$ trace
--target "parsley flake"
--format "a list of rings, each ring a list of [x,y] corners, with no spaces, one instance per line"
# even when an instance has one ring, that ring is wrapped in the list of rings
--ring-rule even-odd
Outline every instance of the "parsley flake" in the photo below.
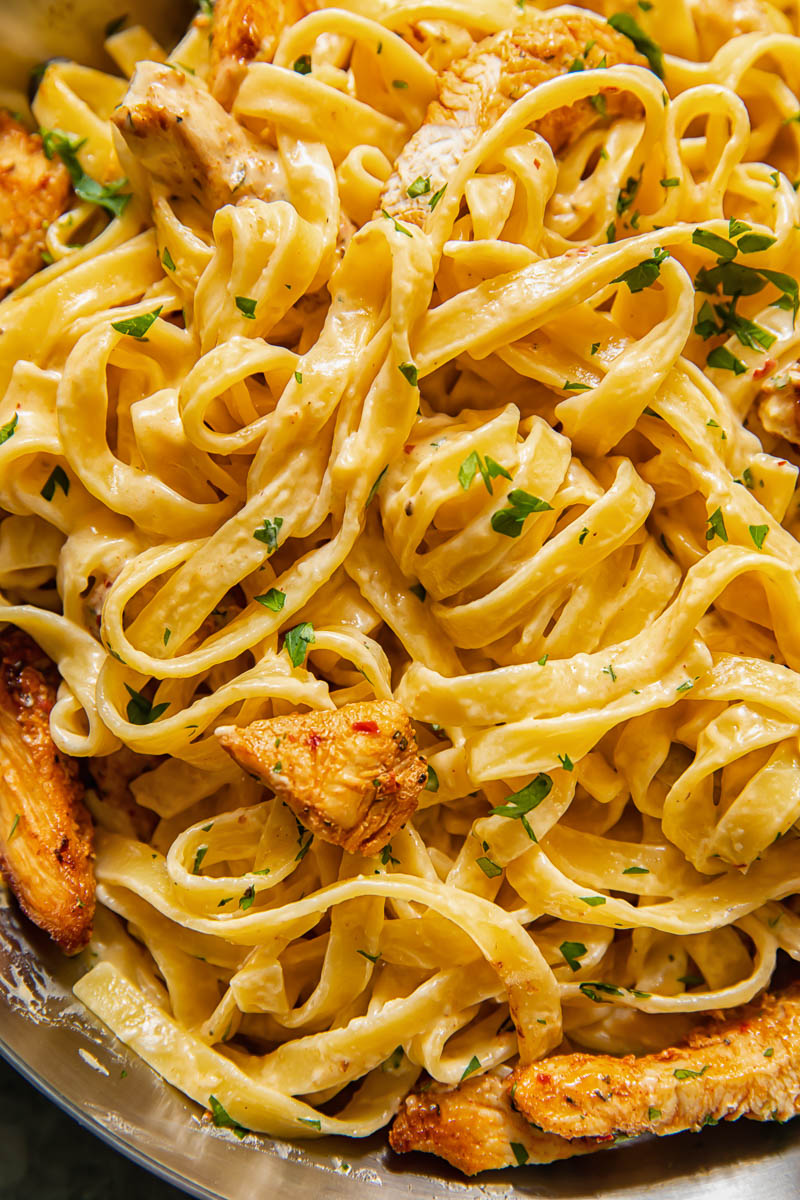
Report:
[[[461,1081],[465,1080],[470,1075],[481,1068],[481,1061],[475,1056],[473,1056],[465,1068],[461,1077]]]
[[[483,856],[476,859],[476,864],[488,878],[492,878],[502,874],[503,868],[487,857]]]
[[[139,340],[145,340],[145,336],[160,314],[164,306],[160,306],[155,310],[149,313],[111,323],[113,329],[121,334],[129,336]]]
[[[571,771],[574,769],[574,764],[567,753],[563,755],[557,755],[558,758],[564,770]]]
[[[253,597],[255,601],[274,612],[278,612],[282,610],[284,606],[286,598],[285,593],[275,588],[271,588],[267,593]]]
[[[562,955],[573,972],[579,971],[581,965],[579,960],[586,952],[586,946],[579,942],[563,941],[559,948]]]
[[[209,1098],[209,1108],[211,1112],[214,1125],[221,1128],[229,1128],[241,1141],[250,1131],[236,1121],[230,1116],[217,1098],[213,1094]]]
[[[407,194],[409,198],[415,198],[430,193],[431,189],[431,182],[430,177],[419,176],[407,189]]]
[[[757,549],[762,550],[765,539],[769,531],[768,525],[749,525],[749,531],[751,538]]]
[[[192,873],[196,875],[198,874],[203,860],[209,849],[208,845],[201,845],[198,849],[195,855],[193,866]]]
[[[427,777],[425,785],[425,790],[436,792],[439,790],[440,782],[436,771],[430,763],[427,766]]]
[[[634,46],[648,61],[653,72],[660,78],[664,78],[664,63],[662,49],[641,28],[638,23],[631,15],[624,12],[618,12],[608,18],[608,24],[617,31],[631,40]]]
[[[636,293],[653,284],[660,274],[661,264],[669,255],[668,251],[659,247],[655,247],[652,256],[622,274],[611,281],[613,283],[625,283],[631,293]]]
[[[297,73],[304,75],[311,73],[312,67],[311,57],[309,54],[305,54],[298,57],[293,64],[293,70]]]
[[[13,819],[8,836],[8,842],[12,839],[16,832],[20,821],[20,813],[16,813]]]
[[[510,1147],[518,1166],[525,1165],[528,1161],[529,1155],[524,1145],[516,1142],[510,1142]]]
[[[719,506],[711,515],[708,519],[709,528],[707,530],[705,535],[706,541],[711,541],[716,535],[722,541],[726,543],[729,541],[722,512]]]
[[[238,296],[235,299],[236,307],[245,319],[255,320],[255,312],[257,305],[257,300],[253,298]]]
[[[681,1081],[693,1078],[698,1078],[704,1075],[709,1068],[710,1064],[706,1064],[701,1069],[696,1071],[688,1068],[681,1068],[675,1069],[673,1073],[675,1078]]]
[[[77,157],[78,153],[86,143],[86,139],[58,129],[40,130],[45,156],[51,161],[57,153],[69,173],[75,191],[80,199],[103,208],[113,216],[120,218],[131,198],[130,194],[119,194],[129,181],[125,178],[102,184],[95,180],[85,173]]]
[[[578,898],[586,904],[591,907],[603,905],[606,903],[606,897],[602,896],[583,896]]]
[[[646,868],[639,866],[632,866],[625,868],[622,872],[623,875],[634,875],[650,873],[648,868]]]
[[[168,247],[165,246],[162,252],[161,260],[163,265],[170,271],[175,271],[175,265]]]
[[[51,473],[42,488],[40,494],[46,501],[51,502],[54,498],[56,487],[60,487],[64,495],[67,496],[70,488],[70,480],[61,466],[57,465]]]
[[[411,387],[418,387],[418,370],[414,363],[410,362],[405,362],[398,365],[398,369]]]
[[[314,626],[309,622],[303,622],[286,632],[284,639],[284,647],[294,667],[301,667],[305,661],[309,646],[315,642]]]
[[[257,529],[253,532],[253,537],[267,546],[270,554],[276,550],[278,545],[278,537],[279,531],[283,523],[283,518],[277,517],[273,519],[264,519],[262,527]]]
[[[14,434],[18,424],[18,415],[16,412],[11,419],[0,428],[0,445],[2,445],[11,438]]]
[[[146,725],[152,723],[168,709],[169,702],[160,703],[154,706],[146,697],[126,683],[125,687],[130,697],[126,710],[127,718],[130,723],[137,725]]]
[[[509,506],[494,513],[491,519],[491,526],[494,531],[515,539],[520,536],[525,519],[531,514],[551,510],[552,506],[540,498],[532,495],[522,489],[514,489],[508,493]]]

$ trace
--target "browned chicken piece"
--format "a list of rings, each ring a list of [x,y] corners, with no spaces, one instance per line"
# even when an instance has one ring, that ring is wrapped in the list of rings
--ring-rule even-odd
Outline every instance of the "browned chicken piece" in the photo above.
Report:
[[[670,1134],[744,1116],[759,1120],[786,1120],[800,1112],[800,983],[774,996],[763,995],[758,1001],[725,1014],[721,1012],[691,1034],[686,1044],[639,1058],[577,1053],[554,1057],[517,1070],[512,1083],[513,1104],[526,1118],[542,1128],[561,1137],[610,1139],[617,1135]]]
[[[427,780],[427,763],[418,753],[413,727],[404,709],[394,701],[377,701],[346,705],[335,711],[316,711],[254,722],[243,728],[227,727],[216,730],[221,744],[245,770],[265,782],[290,807],[302,824],[325,840],[345,848],[348,852],[375,855],[415,810],[419,793]]]
[[[393,216],[422,226],[430,208],[430,196],[444,186],[461,158],[516,100],[540,84],[568,71],[577,59],[587,69],[624,63],[648,65],[634,48],[632,42],[605,23],[579,13],[536,20],[483,39],[439,77],[439,97],[430,104],[425,121],[405,147],[384,190],[380,206]],[[598,119],[598,113],[588,98],[550,113],[533,126],[557,153]],[[607,115],[635,115],[642,111],[638,101],[627,93],[604,88]],[[430,180],[430,192],[411,199],[407,189],[420,177]]]
[[[719,48],[733,37],[752,32],[770,33],[774,32],[793,33],[793,29],[786,15],[766,0],[694,0],[691,7],[697,30],[700,52],[706,59],[710,59]]]
[[[760,391],[756,402],[758,416],[766,432],[785,438],[796,445],[800,445],[800,363],[794,362],[786,369],[778,372],[767,380]],[[767,364],[774,368],[774,361],[768,360]]]
[[[303,17],[315,5],[297,0],[217,0],[214,12],[211,43],[211,89],[216,98],[228,108],[231,104],[247,63],[254,60],[271,61],[283,30]]]
[[[71,189],[70,177],[62,163],[48,160],[43,151],[41,137],[37,134],[31,134],[7,112],[0,110],[0,298],[26,280],[41,267],[47,224],[55,220],[68,206]]]
[[[482,1171],[526,1164],[543,1164],[590,1152],[598,1148],[592,1140],[568,1141],[535,1128],[512,1107],[506,1085],[494,1075],[471,1078],[454,1088],[434,1083],[426,1092],[410,1094],[404,1101],[389,1134],[390,1145],[397,1152],[423,1151],[439,1155],[468,1176]]]
[[[49,714],[55,702],[58,677],[54,664],[26,634],[12,628],[0,635],[0,868],[26,915],[53,938],[67,954],[82,950],[91,935],[95,898],[91,820],[83,802],[83,789],[75,763],[58,752],[49,733]]]
[[[182,72],[152,61],[138,64],[125,98],[111,117],[132,152],[147,172],[176,196],[191,197],[210,212],[250,195],[270,200],[286,198],[284,174],[277,153],[253,137],[211,95],[203,85]]]
[[[113,832],[148,841],[158,820],[156,814],[140,806],[136,801],[129,784],[146,771],[154,769],[162,760],[159,756],[139,754],[124,746],[112,754],[90,759],[88,764],[96,789],[96,797],[87,791],[86,803],[96,821]]]

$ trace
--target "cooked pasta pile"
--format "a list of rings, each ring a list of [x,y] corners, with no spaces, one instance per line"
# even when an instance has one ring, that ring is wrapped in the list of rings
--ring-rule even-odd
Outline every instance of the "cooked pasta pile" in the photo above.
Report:
[[[252,61],[220,97],[262,156],[266,182],[222,203],[201,175],[182,194],[116,129],[128,79],[59,61],[46,68],[33,105],[49,151],[104,189],[100,208],[85,188],[46,234],[49,265],[0,303],[0,553],[1,619],[27,630],[57,663],[63,682],[50,727],[60,752],[85,759],[133,750],[132,795],[157,821],[149,838],[97,801],[98,956],[75,990],[84,1003],[161,1074],[230,1125],[280,1136],[365,1135],[385,1124],[422,1073],[444,1083],[538,1059],[563,1043],[613,1053],[642,1052],[680,1040],[702,1012],[747,1002],[770,982],[779,948],[799,958],[800,567],[794,386],[800,250],[800,49],[794,18],[765,3],[753,32],[741,33],[708,5],[662,0],[599,11],[495,2],[353,0],[294,19],[280,34],[272,61]],[[213,735],[218,726],[394,696],[412,716],[430,773],[416,813],[378,856],[362,858],[307,833],[284,803],[239,769]],[[566,27],[591,31],[571,64],[522,83],[515,39],[560,39]],[[202,14],[169,59],[176,88],[207,91],[211,16]],[[496,34],[496,82],[473,123],[449,117],[485,67],[479,42]],[[107,43],[123,74],[166,55],[135,28]]]

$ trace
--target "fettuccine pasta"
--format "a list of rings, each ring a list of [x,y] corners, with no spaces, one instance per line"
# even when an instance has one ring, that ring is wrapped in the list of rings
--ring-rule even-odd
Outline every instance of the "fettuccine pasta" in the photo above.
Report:
[[[88,760],[133,751],[131,792],[147,830],[95,804],[98,911],[90,969],[75,987],[81,1000],[164,1077],[233,1128],[289,1137],[368,1134],[386,1124],[423,1073],[442,1084],[535,1061],[563,1044],[618,1054],[654,1051],[684,1037],[702,1013],[748,1002],[771,981],[779,949],[800,958],[800,544],[793,364],[800,354],[796,263],[800,258],[800,51],[794,7],[763,3],[742,26],[704,0],[540,9],[524,0],[341,0],[336,6],[266,3],[272,36],[249,61],[221,62],[222,2],[168,55],[137,27],[108,39],[119,75],[56,61],[45,70],[32,107],[47,149],[107,188],[105,206],[83,190],[47,231],[47,265],[0,303],[0,619],[28,632],[57,664],[62,682],[49,727],[60,753]],[[227,756],[214,731],[263,719],[394,697],[412,717],[429,774],[415,813],[377,855],[351,853],[306,830],[284,802]],[[158,135],[136,123],[136,84],[188,96],[199,128],[207,110],[238,126],[223,146],[213,124],[192,144],[194,178],[172,169],[170,138],[195,138],[190,116]],[[567,30],[589,30],[572,62],[562,60]]]

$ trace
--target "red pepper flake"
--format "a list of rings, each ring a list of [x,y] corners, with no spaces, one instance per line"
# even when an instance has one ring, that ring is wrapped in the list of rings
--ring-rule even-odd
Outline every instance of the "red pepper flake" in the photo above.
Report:
[[[414,450],[414,444],[408,443],[403,446],[404,453],[409,454]]]
[[[313,730],[308,737],[308,745],[314,752],[322,742],[324,737]]]
[[[774,370],[777,365],[777,361],[771,358],[767,358],[761,365],[753,370],[753,379],[760,379]]]
[[[542,1085],[549,1085],[552,1081],[552,1077],[548,1074],[543,1073],[539,1073],[536,1078],[538,1083]]]
[[[351,728],[355,731],[373,734],[378,734],[378,726],[376,722],[369,720],[353,722]]]

